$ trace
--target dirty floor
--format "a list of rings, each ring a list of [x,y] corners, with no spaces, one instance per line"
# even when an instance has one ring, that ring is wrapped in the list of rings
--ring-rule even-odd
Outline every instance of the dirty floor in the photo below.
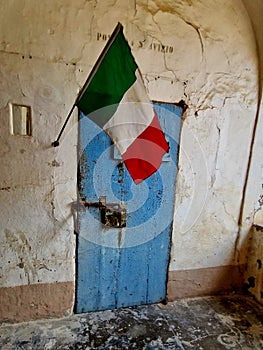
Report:
[[[186,350],[190,349],[215,350],[227,349],[232,350],[239,349],[246,350],[251,349],[256,350],[263,349],[263,308],[249,296],[231,294],[227,296],[219,296],[179,300],[172,303],[135,307],[117,310],[75,315],[62,319],[39,321],[14,325],[2,324],[0,328],[0,349],[5,350],[21,349],[25,350],[32,349],[42,350],[54,349],[59,350],[72,349],[143,349],[147,350],[154,349],[175,349]]]

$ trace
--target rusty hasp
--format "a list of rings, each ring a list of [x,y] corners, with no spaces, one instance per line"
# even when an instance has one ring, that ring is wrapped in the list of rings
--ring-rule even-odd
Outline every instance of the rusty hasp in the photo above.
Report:
[[[126,219],[127,213],[126,209],[122,204],[116,203],[106,203],[106,196],[100,196],[98,201],[94,202],[87,202],[81,201],[77,202],[73,202],[71,206],[71,211],[73,216],[74,224],[74,233],[77,234],[79,233],[78,214],[81,211],[85,211],[87,207],[92,207],[99,208],[100,211],[101,223],[108,227],[119,228],[126,227]]]

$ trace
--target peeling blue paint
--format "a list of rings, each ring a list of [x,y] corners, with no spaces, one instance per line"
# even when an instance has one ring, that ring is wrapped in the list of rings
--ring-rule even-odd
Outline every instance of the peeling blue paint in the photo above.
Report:
[[[174,196],[178,157],[178,148],[181,124],[182,109],[171,104],[155,103],[155,109],[160,121],[161,127],[167,135],[170,147],[169,156],[163,161],[159,170],[149,178],[139,185],[135,185],[125,167],[119,158],[115,156],[116,152],[109,137],[91,121],[85,117],[80,118],[80,148],[85,154],[80,156],[81,162],[80,167],[79,186],[81,190],[81,200],[89,202],[93,201],[97,202],[100,196],[106,196],[106,202],[122,203],[127,208],[127,221],[125,229],[106,227],[101,223],[99,209],[90,207],[79,213],[79,222],[80,232],[78,237],[77,260],[77,285],[76,308],[77,312],[82,312],[116,308],[158,302],[166,298],[166,283],[170,249],[170,237],[172,225]]]

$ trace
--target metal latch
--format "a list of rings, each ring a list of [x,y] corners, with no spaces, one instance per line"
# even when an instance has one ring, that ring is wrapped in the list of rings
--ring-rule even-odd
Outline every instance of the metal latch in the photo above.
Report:
[[[75,232],[78,233],[79,229],[78,226],[77,213],[77,209],[79,210],[85,207],[95,207],[99,208],[100,212],[101,221],[104,225],[108,227],[121,228],[126,227],[126,219],[127,213],[126,208],[122,205],[118,203],[106,203],[106,196],[100,196],[98,202],[80,202],[79,205],[74,204],[74,207],[72,204],[72,212],[74,219]]]
[[[126,227],[126,208],[122,205],[118,203],[106,203],[106,198],[105,196],[101,196],[100,198],[99,196],[99,201],[104,204],[100,207],[101,218],[101,222],[106,226],[110,227],[121,228]]]

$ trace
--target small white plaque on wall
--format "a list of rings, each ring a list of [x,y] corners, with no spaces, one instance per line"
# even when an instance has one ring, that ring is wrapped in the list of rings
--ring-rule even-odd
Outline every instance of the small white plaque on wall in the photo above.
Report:
[[[28,106],[10,103],[9,105],[10,125],[10,132],[12,135],[31,136],[32,134],[32,125],[31,112],[31,108]]]

